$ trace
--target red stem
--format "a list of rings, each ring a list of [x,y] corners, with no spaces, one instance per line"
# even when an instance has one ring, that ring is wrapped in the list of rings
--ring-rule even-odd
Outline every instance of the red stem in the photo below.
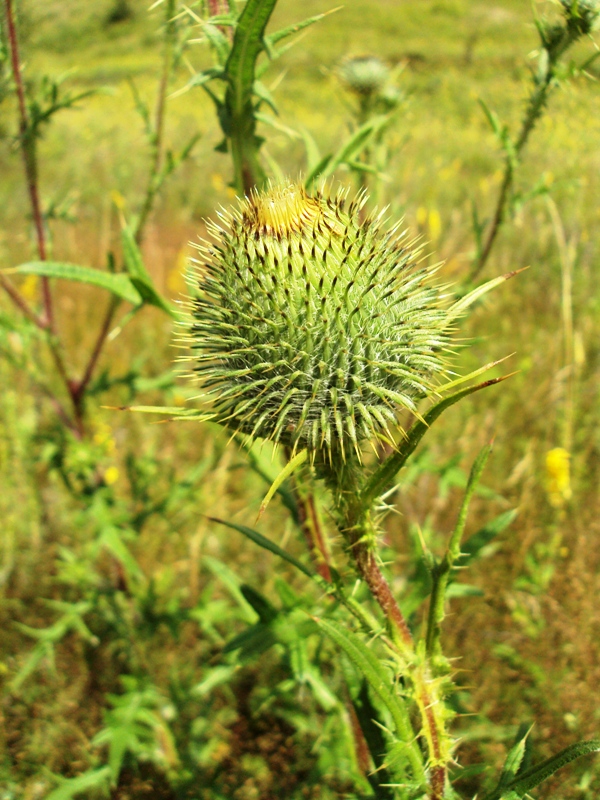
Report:
[[[45,330],[46,328],[44,321],[39,318],[28,305],[25,299],[15,287],[2,275],[0,275],[0,285],[8,295],[16,306],[21,310],[23,314],[33,322],[40,329]]]
[[[34,138],[29,139],[31,134],[26,104],[24,87],[21,74],[18,43],[12,0],[5,0],[8,35],[10,45],[12,70],[17,93],[20,119],[19,126],[23,159],[36,234],[38,254],[41,261],[46,261],[47,255],[43,219],[39,197],[37,178],[37,167],[35,153],[35,142]],[[54,321],[50,283],[48,277],[42,277],[42,292],[46,327],[54,333]]]
[[[80,381],[73,384],[71,390],[73,401],[78,412],[78,416],[82,416],[82,403],[85,392],[92,376],[106,340],[115,311],[119,304],[118,299],[111,299],[100,330],[83,375]]]

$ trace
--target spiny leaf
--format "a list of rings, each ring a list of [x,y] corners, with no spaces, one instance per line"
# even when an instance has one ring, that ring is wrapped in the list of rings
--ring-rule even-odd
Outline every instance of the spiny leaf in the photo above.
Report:
[[[264,47],[263,42],[264,30],[276,4],[276,0],[248,0],[237,24],[233,44],[225,69],[226,75],[230,86],[229,101],[233,115],[242,114],[251,102],[254,80],[255,67],[258,56]]]
[[[507,755],[498,784],[498,789],[501,789],[509,785],[517,776],[520,770],[525,755],[527,742],[532,726],[524,729],[517,738],[517,740]]]
[[[315,15],[304,20],[298,23],[294,23],[265,37],[265,46],[270,49],[278,42],[287,37],[294,34],[334,13],[342,9],[342,5],[326,12]]]
[[[315,618],[315,621],[323,630],[345,653],[366,680],[374,693],[387,708],[391,715],[395,725],[397,735],[407,746],[406,753],[411,762],[416,777],[424,782],[424,773],[422,761],[422,755],[416,744],[416,740],[408,712],[402,699],[390,689],[391,683],[390,677],[373,651],[367,647],[359,636],[333,621]]]
[[[591,740],[577,743],[569,746],[556,755],[549,758],[518,776],[512,781],[503,787],[498,787],[492,792],[484,797],[483,800],[520,800],[530,791],[567,764],[580,757],[587,754],[600,751],[600,740]]]

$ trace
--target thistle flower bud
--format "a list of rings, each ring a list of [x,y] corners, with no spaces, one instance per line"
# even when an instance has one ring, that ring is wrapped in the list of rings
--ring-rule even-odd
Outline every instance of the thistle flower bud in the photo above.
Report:
[[[220,223],[209,226],[216,245],[200,244],[203,259],[197,267],[198,293],[192,301],[188,341],[193,351],[194,372],[212,399],[217,419],[232,429],[298,449],[307,448],[313,460],[325,461],[359,451],[361,441],[390,437],[389,426],[397,422],[398,408],[415,410],[417,400],[431,392],[435,376],[444,371],[443,350],[447,342],[448,312],[442,291],[431,282],[433,269],[417,265],[418,249],[394,228],[384,231],[382,213],[362,221],[360,212],[367,199],[363,193],[347,205],[347,193],[308,195],[300,185],[290,183],[250,195],[236,209],[220,214]]]
[[[359,56],[345,59],[341,64],[338,71],[341,80],[349,90],[357,94],[367,96],[379,94],[383,89],[390,76],[389,70],[385,63],[375,56]]]

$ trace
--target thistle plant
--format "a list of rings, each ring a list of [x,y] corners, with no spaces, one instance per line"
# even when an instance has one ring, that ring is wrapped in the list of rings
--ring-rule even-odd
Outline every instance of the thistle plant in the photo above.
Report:
[[[248,446],[258,439],[283,447],[289,462],[271,488],[269,496],[306,460],[330,492],[333,517],[350,563],[380,609],[383,625],[355,598],[335,569],[313,572],[258,532],[243,525],[224,523],[301,569],[350,612],[362,631],[379,642],[375,652],[352,627],[326,615],[313,618],[322,633],[340,647],[390,715],[386,754],[370,753],[392,784],[373,779],[376,796],[438,799],[458,797],[448,778],[455,744],[447,726],[453,715],[445,699],[452,689],[449,661],[443,655],[440,636],[450,576],[461,556],[461,542],[469,503],[491,450],[485,447],[474,464],[456,525],[442,559],[429,556],[430,602],[425,629],[416,638],[384,574],[377,546],[384,498],[398,472],[430,426],[449,405],[499,379],[448,393],[480,372],[448,382],[447,359],[454,323],[472,302],[503,279],[496,279],[452,303],[447,288],[435,281],[436,268],[424,265],[418,244],[395,226],[386,231],[383,211],[363,218],[364,191],[348,203],[348,191],[307,193],[301,185],[289,182],[252,193],[208,226],[215,243],[202,242],[193,273],[197,285],[188,308],[184,340],[191,349],[192,371],[212,409],[206,417],[223,424]],[[518,753],[508,756],[517,766],[489,798],[519,797],[576,755],[598,749],[599,742],[587,742],[521,775]],[[411,411],[415,423],[404,432],[398,417]],[[368,730],[373,720],[363,719],[365,742],[374,741]],[[376,461],[366,456],[368,444],[373,446]]]

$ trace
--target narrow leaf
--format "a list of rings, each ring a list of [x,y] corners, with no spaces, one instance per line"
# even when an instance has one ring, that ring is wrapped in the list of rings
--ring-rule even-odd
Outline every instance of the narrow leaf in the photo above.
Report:
[[[457,560],[457,564],[463,567],[477,557],[481,550],[512,523],[518,514],[518,509],[512,509],[502,513],[485,525],[479,530],[465,541],[461,546],[461,553]]]
[[[275,493],[276,493],[283,482],[292,475],[295,470],[305,462],[308,456],[306,448],[294,456],[284,467],[274,481],[262,502],[256,520],[257,522],[265,511]]]
[[[326,12],[315,15],[300,22],[292,24],[265,37],[265,45],[272,48],[276,43],[289,36],[294,34],[315,23],[321,20],[327,16],[341,10],[342,6],[340,6]]]
[[[239,532],[260,546],[283,559],[295,567],[307,576],[316,580],[316,575],[296,558],[284,550],[275,543],[268,539],[258,532],[246,526],[236,524],[219,519],[220,518],[208,517],[213,522],[223,525]]]
[[[124,225],[121,234],[124,262],[131,281],[139,293],[145,303],[159,308],[174,317],[176,313],[167,302],[157,292],[144,264],[141,252],[136,242],[130,226]]]
[[[263,36],[267,23],[276,4],[276,0],[247,0],[246,4],[237,24],[233,45],[225,69],[227,79],[230,85],[229,102],[234,115],[243,113],[251,101],[254,82],[255,67],[258,56],[263,49]]]
[[[62,785],[46,795],[45,800],[70,800],[78,795],[91,789],[108,788],[111,772],[109,766],[105,766],[101,768],[93,770],[89,770],[73,778],[63,779]]]
[[[516,778],[521,766],[526,750],[527,740],[533,726],[525,728],[521,735],[517,736],[517,740],[507,755],[498,784],[498,789],[504,788]]]
[[[490,386],[496,385],[511,376],[502,376],[504,377],[489,380],[475,386],[465,388],[440,401],[430,408],[421,420],[417,420],[409,430],[405,439],[398,445],[398,449],[389,456],[370,477],[361,493],[361,503],[368,508],[376,498],[382,495],[393,485],[395,477],[431,426],[443,412],[463,398]]]
[[[497,277],[477,287],[466,295],[458,300],[449,310],[448,318],[448,322],[450,322],[463,314],[469,306],[470,306],[488,292],[526,269],[522,268]]]
[[[33,275],[79,282],[97,286],[104,289],[136,306],[142,304],[142,298],[128,276],[124,274],[116,274],[68,263],[48,261],[35,261],[26,263],[2,272],[6,273]]]
[[[569,746],[556,755],[544,761],[521,774],[503,788],[496,788],[492,793],[485,796],[484,800],[508,800],[508,798],[522,798],[530,791],[567,764],[580,757],[587,754],[600,751],[600,740],[592,740],[577,743]]]

